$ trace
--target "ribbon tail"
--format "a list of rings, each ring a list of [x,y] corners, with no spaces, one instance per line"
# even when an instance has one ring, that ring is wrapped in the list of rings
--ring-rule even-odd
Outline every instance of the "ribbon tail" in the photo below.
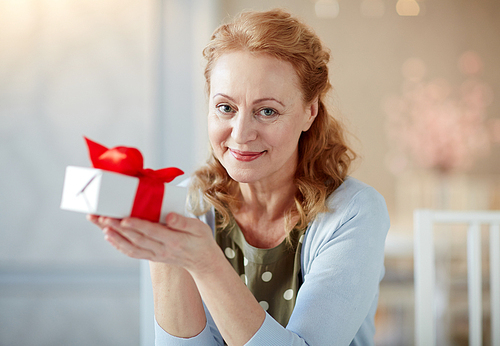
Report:
[[[184,173],[181,169],[174,167],[168,167],[170,168],[165,168],[157,170],[154,172],[155,176],[160,177],[164,182],[168,183],[175,179],[176,177],[184,174]]]
[[[84,137],[85,140],[87,145],[90,158],[91,161],[94,168],[98,168],[100,166],[99,161],[99,157],[109,149],[106,147],[89,139],[86,137]]]

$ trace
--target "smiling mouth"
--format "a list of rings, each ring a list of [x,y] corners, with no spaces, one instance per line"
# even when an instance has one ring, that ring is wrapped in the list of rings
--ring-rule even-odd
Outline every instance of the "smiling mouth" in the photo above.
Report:
[[[255,160],[264,154],[267,151],[256,152],[242,151],[231,149],[229,149],[230,152],[235,159],[239,161],[248,162]]]

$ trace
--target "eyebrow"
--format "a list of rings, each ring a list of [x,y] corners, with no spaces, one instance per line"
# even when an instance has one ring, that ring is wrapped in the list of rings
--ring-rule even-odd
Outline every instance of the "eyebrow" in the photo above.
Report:
[[[261,98],[254,101],[253,103],[260,103],[266,101],[273,101],[278,103],[284,107],[286,106],[280,101],[276,99],[271,97],[266,97],[268,98]],[[221,96],[226,98],[233,102],[237,103],[236,102],[233,98],[225,94],[221,93],[218,93],[213,96],[213,98],[214,98],[218,96]]]

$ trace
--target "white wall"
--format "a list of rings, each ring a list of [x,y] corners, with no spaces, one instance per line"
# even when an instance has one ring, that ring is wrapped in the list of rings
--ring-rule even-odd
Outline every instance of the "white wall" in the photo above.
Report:
[[[127,145],[139,148],[145,156],[146,167],[178,166],[189,174],[205,155],[205,137],[203,81],[201,74],[201,47],[208,39],[215,25],[216,1],[148,0],[110,0],[96,1],[74,0],[1,0],[0,8],[0,237],[0,345],[139,345],[139,263],[118,253],[104,241],[100,231],[85,220],[85,215],[59,209],[65,167],[69,165],[90,166],[82,136],[87,136],[107,146]]]

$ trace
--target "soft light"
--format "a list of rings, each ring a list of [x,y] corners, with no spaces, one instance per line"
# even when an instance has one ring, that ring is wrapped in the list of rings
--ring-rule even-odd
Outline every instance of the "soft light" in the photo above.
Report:
[[[338,16],[339,12],[339,5],[338,1],[334,0],[320,0],[315,3],[315,8],[316,16],[322,18],[335,18]]]
[[[420,12],[420,7],[417,1],[415,0],[398,0],[397,4],[396,5],[396,9],[397,13],[401,16],[418,16]]]
[[[360,5],[360,9],[362,16],[369,17],[381,17],[384,15],[385,11],[385,5],[383,1],[381,0],[363,0]]]
[[[472,51],[467,51],[461,55],[458,62],[458,66],[461,72],[465,75],[472,76],[480,74],[483,68],[482,60],[476,52]]]
[[[402,73],[405,79],[406,80],[412,82],[417,83],[421,81],[425,75],[427,70],[426,64],[419,58],[409,58],[403,63],[402,68]]]

